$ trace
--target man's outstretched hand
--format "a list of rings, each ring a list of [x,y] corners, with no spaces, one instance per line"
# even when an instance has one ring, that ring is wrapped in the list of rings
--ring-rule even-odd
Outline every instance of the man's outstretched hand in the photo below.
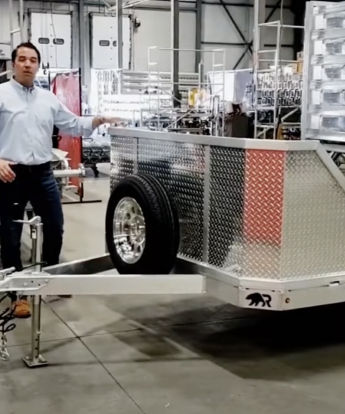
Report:
[[[16,176],[14,172],[11,167],[11,166],[15,165],[15,163],[8,161],[4,160],[0,160],[0,180],[5,183],[8,183],[13,182]]]
[[[93,119],[92,125],[93,129],[95,129],[102,125],[107,124],[116,124],[121,122],[121,119],[117,117],[106,117],[98,116],[94,118]]]

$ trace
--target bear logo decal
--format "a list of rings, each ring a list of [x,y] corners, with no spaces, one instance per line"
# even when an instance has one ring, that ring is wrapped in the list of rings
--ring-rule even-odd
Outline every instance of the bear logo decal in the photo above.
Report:
[[[258,307],[261,303],[261,307],[267,307],[271,308],[271,304],[272,298],[270,295],[257,293],[252,293],[247,296],[246,299],[250,301],[249,306],[253,306]]]

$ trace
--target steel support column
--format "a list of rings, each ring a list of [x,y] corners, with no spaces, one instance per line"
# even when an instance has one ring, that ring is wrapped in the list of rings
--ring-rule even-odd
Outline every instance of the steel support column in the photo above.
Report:
[[[117,51],[118,69],[122,69],[123,67],[123,15],[122,0],[117,0],[116,7],[117,32]]]
[[[179,19],[179,0],[171,0],[171,42],[172,54],[171,59],[172,57],[171,66],[171,77],[173,84],[173,95],[176,99],[174,101],[174,107],[180,106],[177,100],[179,100],[179,90],[178,86],[179,76]]]
[[[196,34],[195,49],[197,50],[195,56],[195,72],[197,73],[199,69],[199,65],[202,60],[200,51],[202,46],[202,8],[203,8],[202,4],[202,0],[196,0]]]
[[[259,24],[265,22],[266,0],[254,0],[254,22],[253,26],[254,30],[254,35],[253,39],[255,55],[259,50],[264,50],[264,36],[261,35],[259,28]],[[262,31],[265,29],[261,29]]]
[[[23,42],[27,41],[27,35],[24,35],[24,0],[19,0],[19,27],[20,37],[20,41]]]
[[[85,10],[84,5],[84,0],[79,0],[78,6],[79,16],[79,65],[81,72],[81,85],[84,84],[85,78],[85,56],[84,41],[86,36],[85,29],[85,18],[84,14]]]
[[[14,49],[14,37],[13,18],[13,0],[9,0],[9,19],[10,37],[10,49],[11,54]]]
[[[13,18],[16,14],[14,13],[13,6],[13,0],[9,0],[9,15],[10,37],[10,43],[11,53],[15,47],[14,42],[14,34],[19,32],[20,34],[20,42],[23,42],[27,40],[24,34],[24,0],[19,0],[19,28],[14,30],[13,25]]]

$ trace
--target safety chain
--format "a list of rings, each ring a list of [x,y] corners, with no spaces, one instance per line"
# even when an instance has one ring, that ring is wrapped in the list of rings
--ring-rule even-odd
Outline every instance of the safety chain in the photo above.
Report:
[[[0,314],[0,331],[1,335],[0,344],[0,359],[4,361],[8,361],[10,359],[10,355],[8,351],[7,344],[7,338],[6,334],[11,331],[13,331],[17,326],[13,323],[8,323],[14,319],[15,319],[14,313],[16,308],[8,307]],[[0,304],[7,298],[9,297],[9,294],[5,294],[0,300]]]

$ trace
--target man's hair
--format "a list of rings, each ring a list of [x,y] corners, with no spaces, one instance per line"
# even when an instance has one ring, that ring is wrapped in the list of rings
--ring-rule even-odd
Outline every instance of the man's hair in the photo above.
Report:
[[[17,56],[18,49],[23,48],[28,48],[34,50],[36,53],[38,58],[38,62],[40,65],[41,61],[41,55],[39,51],[36,47],[35,45],[30,42],[24,42],[20,44],[12,51],[12,62],[14,63]]]

